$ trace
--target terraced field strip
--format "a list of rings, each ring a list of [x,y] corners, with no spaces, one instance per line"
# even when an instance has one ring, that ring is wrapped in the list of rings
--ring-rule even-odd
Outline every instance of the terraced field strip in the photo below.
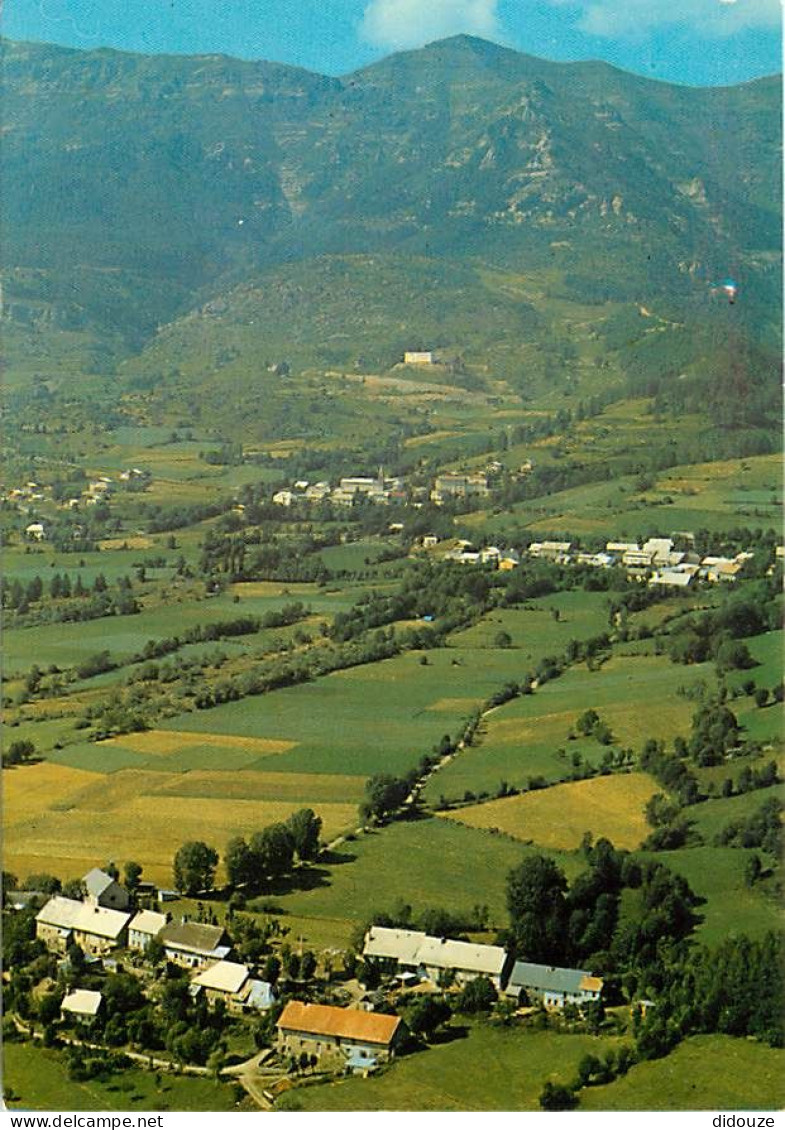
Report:
[[[443,817],[479,829],[496,829],[515,838],[553,849],[567,851],[576,849],[587,831],[597,837],[606,836],[618,848],[636,849],[649,832],[643,810],[648,799],[659,789],[653,778],[644,773],[632,773],[571,782],[517,796],[499,799],[442,813]]]
[[[172,777],[166,776],[166,783],[156,790],[160,794],[182,797],[209,797],[219,799],[237,799],[275,801],[300,804],[314,807],[321,804],[359,800],[363,794],[366,778],[359,776],[345,776],[329,774],[283,773],[249,770],[237,774],[230,774],[222,771],[197,770]]]
[[[165,757],[192,746],[213,746],[219,749],[236,749],[245,751],[259,756],[284,753],[295,747],[297,743],[293,740],[261,738],[240,735],[168,730],[150,730],[139,733],[127,734],[120,737],[107,739],[101,746],[115,745],[130,749],[136,752]]]

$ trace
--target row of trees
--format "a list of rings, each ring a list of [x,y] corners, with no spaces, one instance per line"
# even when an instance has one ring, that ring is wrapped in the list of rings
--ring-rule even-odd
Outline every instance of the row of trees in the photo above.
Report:
[[[247,615],[227,620],[215,621],[205,625],[198,624],[186,630],[181,636],[177,636],[148,640],[143,649],[132,657],[131,663],[143,662],[170,654],[187,644],[206,642],[214,642],[222,639],[254,634],[262,630],[278,628],[294,624],[309,615],[309,610],[299,601],[284,605],[280,610],[272,610],[261,617]]]
[[[223,858],[228,883],[232,886],[255,890],[290,872],[297,858],[302,862],[313,860],[319,852],[322,821],[310,808],[302,808],[291,815],[286,822],[276,822],[255,833],[248,842],[242,837],[234,837],[228,842]],[[174,883],[178,890],[189,896],[212,890],[219,861],[219,852],[203,841],[189,841],[180,847],[174,857],[173,868]]]

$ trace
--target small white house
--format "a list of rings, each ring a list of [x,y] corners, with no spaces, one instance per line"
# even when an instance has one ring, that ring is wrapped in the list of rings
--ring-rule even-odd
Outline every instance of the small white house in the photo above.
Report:
[[[103,998],[100,992],[81,989],[77,989],[66,995],[61,1004],[61,1020],[72,1019],[89,1026],[94,1023],[98,1016],[103,1002]]]
[[[28,524],[25,530],[25,535],[29,541],[41,541],[46,540],[46,531],[44,525],[38,522]]]
[[[157,937],[166,925],[167,920],[165,915],[151,910],[142,910],[136,914],[129,924],[128,933],[128,947],[133,950],[144,951],[153,939]]]

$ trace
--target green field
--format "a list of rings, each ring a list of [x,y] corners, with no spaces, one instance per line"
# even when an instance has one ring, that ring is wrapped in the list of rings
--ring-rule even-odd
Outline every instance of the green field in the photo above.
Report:
[[[686,814],[703,836],[707,844],[711,844],[716,836],[728,823],[746,819],[770,798],[774,796],[783,796],[782,786],[773,786],[765,789],[759,789],[737,796],[713,799],[692,807]]]
[[[673,1111],[698,1110],[749,1110],[780,1111],[785,1103],[785,1051],[746,1040],[715,1035],[693,1037],[686,1040],[665,1058],[635,1065],[626,1076],[610,1084],[581,1090],[579,1110],[604,1111],[664,1110]]]
[[[277,901],[290,914],[309,919],[341,919],[364,923],[376,912],[391,909],[402,897],[416,912],[432,906],[460,911],[470,911],[475,904],[488,905],[491,925],[500,928],[506,925],[505,885],[508,871],[533,850],[508,838],[468,828],[437,818],[396,823],[338,846],[334,862],[328,862],[327,884],[282,895]],[[579,858],[557,852],[548,852],[570,877],[582,869]]]
[[[608,630],[608,594],[578,591],[566,591],[526,601],[525,607],[497,610],[484,617],[475,625],[450,637],[451,644],[464,647],[492,648],[497,633],[504,630],[510,635],[513,648],[517,651],[521,664],[529,664],[544,656],[561,654],[571,639],[583,640]],[[558,621],[554,615],[554,610],[558,611]]]
[[[648,738],[666,739],[689,733],[694,704],[677,693],[678,688],[714,679],[714,665],[676,666],[666,657],[641,655],[615,656],[598,671],[590,671],[583,665],[570,668],[561,677],[493,711],[484,722],[478,742],[457,755],[451,763],[433,776],[426,789],[428,799],[435,802],[440,796],[461,799],[467,790],[493,792],[502,780],[519,787],[526,786],[531,776],[543,776],[549,782],[561,780],[569,775],[573,753],[596,766],[606,750],[594,739],[567,740],[580,713],[593,707],[611,728],[614,746],[630,747],[637,753]]]
[[[96,1079],[84,1082],[75,1082],[69,1079],[63,1053],[34,1044],[5,1042],[3,1049],[3,1083],[6,1093],[13,1092],[13,1098],[7,1103],[11,1109],[49,1111],[215,1111],[228,1112],[256,1109],[244,1098],[238,1105],[232,1087],[206,1078],[159,1074],[134,1067],[113,1075],[105,1083]]]
[[[151,605],[136,615],[104,618],[81,623],[58,623],[33,627],[7,629],[4,634],[4,653],[8,672],[27,670],[34,658],[39,665],[55,663],[65,667],[106,648],[116,660],[126,660],[141,650],[148,641],[183,635],[189,628],[247,616],[262,616],[299,600],[315,612],[330,615],[335,609],[335,603],[312,586],[270,585],[243,595],[237,604],[228,592],[212,598],[191,593],[171,595],[167,602],[150,598]],[[247,636],[234,638],[233,643],[258,650],[268,647],[274,639],[287,639],[293,628],[274,628]],[[214,645],[199,644],[201,651]],[[350,600],[350,594],[345,594],[343,603]]]
[[[517,651],[451,648],[428,652],[428,666],[421,666],[418,654],[409,653],[381,662],[341,671],[312,682],[202,712],[180,716],[165,722],[166,729],[255,736],[296,741],[297,748],[275,760],[279,771],[372,775],[378,772],[404,773],[446,733],[454,733],[465,718],[492,692],[508,680],[523,676]]]
[[[711,947],[717,945],[730,935],[745,935],[759,937],[768,931],[781,929],[781,913],[776,885],[765,881],[757,884],[751,889],[746,886],[744,879],[744,869],[747,858],[755,852],[751,850],[734,848],[695,847],[649,855],[686,878],[692,889],[703,902],[695,909],[700,921],[695,933],[696,940]]]

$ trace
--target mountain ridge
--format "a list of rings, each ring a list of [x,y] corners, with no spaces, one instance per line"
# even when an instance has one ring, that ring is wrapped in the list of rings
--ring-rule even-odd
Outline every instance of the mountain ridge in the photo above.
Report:
[[[472,36],[457,36],[387,58],[337,79],[286,65],[221,56],[148,56],[106,49],[90,52],[50,45],[2,43],[6,100],[6,184],[26,187],[8,192],[4,204],[6,309],[23,324],[62,324],[103,336],[121,334],[137,349],[164,323],[278,265],[322,256],[385,253],[489,264],[507,270],[554,270],[572,282],[574,296],[677,303],[729,272],[742,280],[750,321],[776,322],[779,280],[780,96],[775,80],[763,78],[735,87],[693,89],[627,73],[602,62],[554,63]]]

